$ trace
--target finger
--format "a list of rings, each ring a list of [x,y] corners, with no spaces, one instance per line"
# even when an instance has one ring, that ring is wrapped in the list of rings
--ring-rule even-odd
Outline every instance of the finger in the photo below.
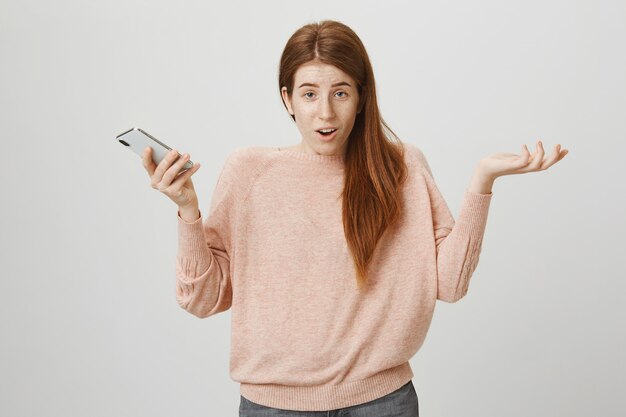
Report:
[[[569,151],[565,149],[560,151],[558,157],[556,161],[557,162],[561,160],[567,155]]]
[[[151,176],[153,175],[155,168],[156,170],[156,165],[152,159],[151,155],[152,151],[151,147],[146,147],[143,152],[142,157],[143,165],[146,170],[149,174]]]
[[[530,153],[525,143],[522,147],[523,153],[523,166],[527,166],[532,160],[531,154]]]
[[[557,144],[555,148],[555,152],[554,153],[550,155],[550,157],[543,162],[540,168],[542,170],[544,170],[548,168],[558,161],[560,154],[560,144]]]
[[[171,183],[170,187],[171,187],[173,191],[178,191],[196,171],[200,168],[200,164],[199,163],[195,163],[192,167],[181,174]]]
[[[179,173],[183,166],[186,164],[190,157],[189,154],[185,153],[173,164],[167,170],[163,176],[161,183],[162,183],[163,187],[168,187],[173,181]]]
[[[153,175],[152,180],[154,184],[159,184],[162,180],[164,173],[169,169],[171,165],[178,157],[178,153],[174,148],[169,152],[168,152],[161,162],[158,165]]]
[[[536,151],[531,164],[532,169],[536,170],[540,168],[542,166],[545,153],[542,142],[538,139],[536,146]]]

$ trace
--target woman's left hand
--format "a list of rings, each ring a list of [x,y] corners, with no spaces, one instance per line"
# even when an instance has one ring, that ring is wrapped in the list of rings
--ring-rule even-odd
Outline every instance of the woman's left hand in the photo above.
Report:
[[[553,153],[544,159],[545,152],[541,141],[537,141],[537,148],[532,155],[524,143],[522,147],[523,152],[521,155],[512,153],[497,153],[486,157],[481,160],[479,164],[480,171],[485,177],[494,179],[500,176],[540,171],[547,169],[562,159],[568,153],[568,149],[561,149],[560,144],[557,144]]]

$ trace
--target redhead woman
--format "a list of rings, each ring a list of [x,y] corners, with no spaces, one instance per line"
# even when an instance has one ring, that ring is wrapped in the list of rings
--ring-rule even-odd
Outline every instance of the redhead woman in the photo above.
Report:
[[[300,142],[286,148],[264,145],[236,149],[227,157],[216,184],[206,218],[201,213],[191,177],[197,171],[198,165],[176,176],[189,154],[176,161],[176,151],[156,166],[147,147],[143,160],[153,185],[178,205],[179,244],[176,259],[176,299],[183,309],[202,319],[230,309],[232,314],[230,376],[240,384],[240,417],[277,416],[418,417],[418,397],[412,382],[413,373],[409,361],[424,343],[437,299],[452,304],[467,294],[471,276],[477,267],[495,180],[501,176],[545,170],[567,155],[558,144],[547,158],[541,141],[532,153],[523,145],[521,154],[497,153],[480,159],[464,196],[458,216],[455,220],[436,184],[426,158],[418,146],[402,142],[384,122],[378,108],[373,70],[364,46],[355,32],[341,22],[328,20],[303,26],[290,37],[281,56],[278,85],[281,101],[302,136]]]

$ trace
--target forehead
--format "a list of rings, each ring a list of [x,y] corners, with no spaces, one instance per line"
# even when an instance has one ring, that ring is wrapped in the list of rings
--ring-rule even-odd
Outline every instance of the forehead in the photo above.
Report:
[[[322,85],[326,84],[329,85],[341,81],[347,81],[353,86],[355,85],[354,80],[347,74],[340,69],[330,64],[318,63],[307,63],[309,64],[304,64],[299,67],[295,74],[295,80],[296,86],[304,82],[308,82]]]

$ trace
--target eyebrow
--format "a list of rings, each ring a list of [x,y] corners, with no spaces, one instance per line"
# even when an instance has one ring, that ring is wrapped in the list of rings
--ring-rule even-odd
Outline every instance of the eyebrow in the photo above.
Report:
[[[312,83],[303,83],[297,88],[301,88],[306,86],[319,88],[319,85]],[[342,86],[344,85],[350,87],[352,86],[348,83],[344,81],[341,82],[339,82],[332,85],[332,87]]]

